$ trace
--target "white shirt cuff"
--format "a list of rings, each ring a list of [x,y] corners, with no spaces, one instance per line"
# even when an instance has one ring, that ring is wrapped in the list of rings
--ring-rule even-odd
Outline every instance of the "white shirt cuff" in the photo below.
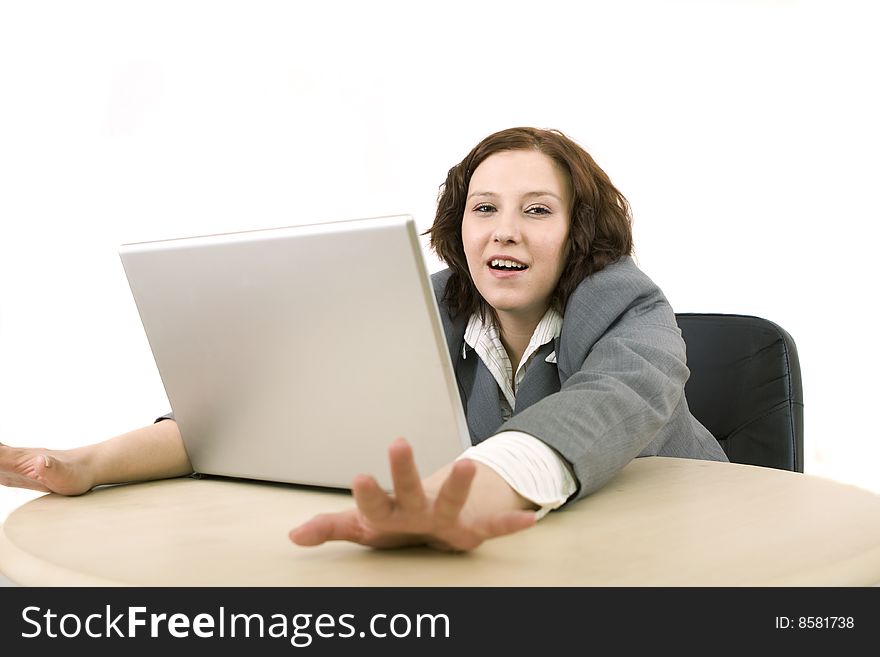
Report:
[[[464,451],[456,460],[465,458],[478,461],[492,468],[519,494],[540,507],[535,514],[540,518],[563,504],[576,491],[576,483],[567,463],[556,451],[535,437],[520,431],[504,431]]]

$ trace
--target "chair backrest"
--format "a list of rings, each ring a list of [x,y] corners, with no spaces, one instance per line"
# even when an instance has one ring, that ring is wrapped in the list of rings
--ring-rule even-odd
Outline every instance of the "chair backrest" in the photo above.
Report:
[[[678,313],[676,317],[687,347],[687,359],[691,374],[684,390],[691,412],[716,438],[732,462],[803,472],[803,399],[800,366],[795,343],[789,334],[774,322],[758,317],[737,315]]]

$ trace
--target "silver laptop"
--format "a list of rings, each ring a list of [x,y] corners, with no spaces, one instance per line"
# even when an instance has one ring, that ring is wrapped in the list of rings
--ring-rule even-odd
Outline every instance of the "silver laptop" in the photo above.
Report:
[[[412,444],[420,474],[424,477],[459,455],[471,443],[445,338],[414,222],[410,216],[394,216],[122,245],[119,253],[165,390],[195,472],[203,474],[349,489],[355,474],[373,474],[385,489],[392,487],[386,449],[400,435]]]

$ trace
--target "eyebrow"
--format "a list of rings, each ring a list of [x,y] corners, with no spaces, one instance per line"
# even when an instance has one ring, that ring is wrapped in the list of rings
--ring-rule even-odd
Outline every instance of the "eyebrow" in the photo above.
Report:
[[[525,198],[534,197],[549,196],[554,198],[561,202],[563,200],[553,192],[542,190],[528,192],[522,196]],[[498,197],[499,195],[494,192],[489,191],[485,192],[474,192],[467,197],[468,200],[474,197],[480,196],[485,197]]]

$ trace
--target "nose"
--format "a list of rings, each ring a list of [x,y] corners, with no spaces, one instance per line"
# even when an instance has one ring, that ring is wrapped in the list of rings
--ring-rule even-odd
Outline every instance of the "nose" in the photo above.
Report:
[[[495,228],[493,237],[493,241],[500,243],[514,243],[518,242],[520,238],[519,227],[519,221],[516,213],[504,211],[496,214]]]

